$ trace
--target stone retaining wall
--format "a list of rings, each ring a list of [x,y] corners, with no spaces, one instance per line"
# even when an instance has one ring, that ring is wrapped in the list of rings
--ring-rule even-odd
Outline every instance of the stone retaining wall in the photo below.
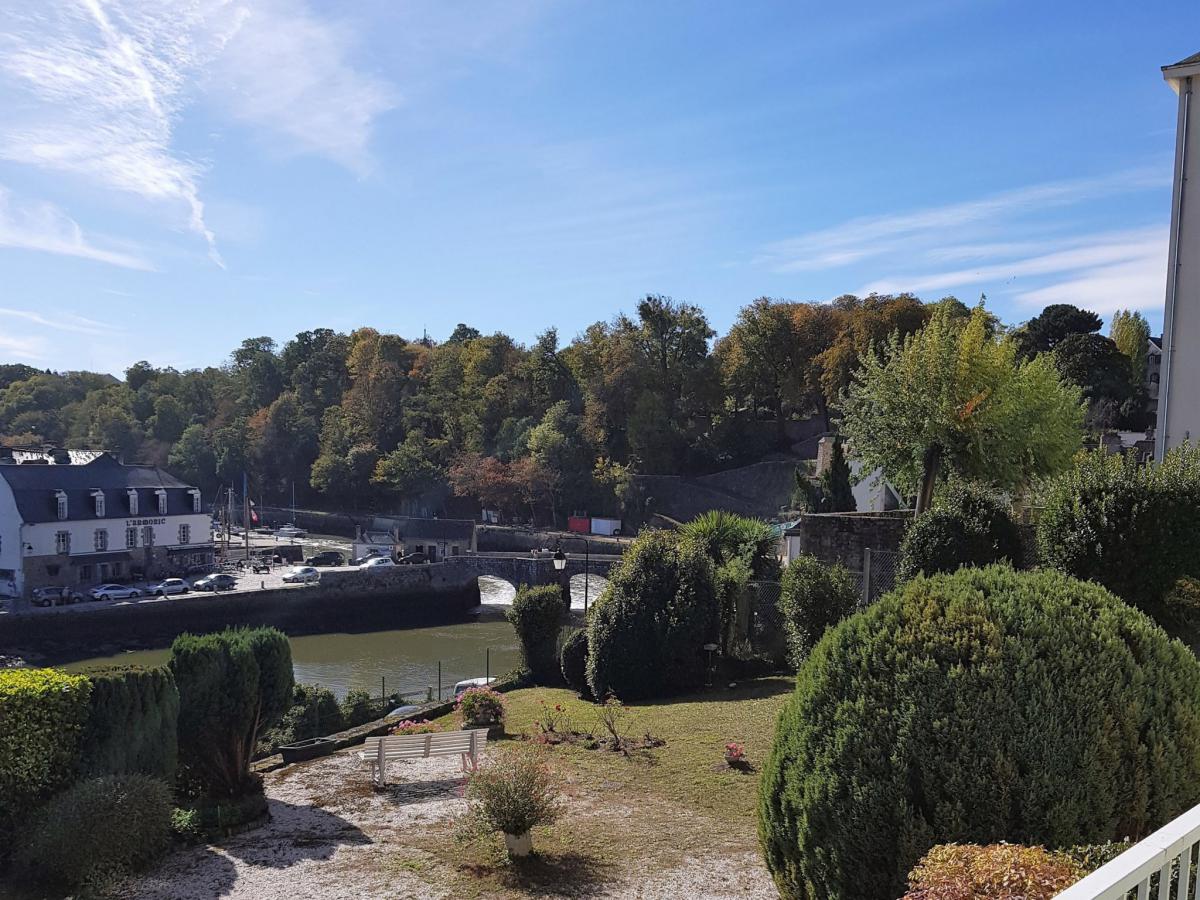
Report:
[[[839,562],[854,571],[863,571],[864,550],[897,552],[912,515],[910,511],[896,511],[885,513],[820,513],[803,515],[789,535],[799,535],[799,553],[812,555],[828,563]]]

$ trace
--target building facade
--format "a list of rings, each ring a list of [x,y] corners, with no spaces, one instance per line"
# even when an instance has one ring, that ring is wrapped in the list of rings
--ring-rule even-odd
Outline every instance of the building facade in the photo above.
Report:
[[[468,520],[404,517],[375,517],[369,531],[361,532],[355,542],[353,551],[355,558],[373,552],[390,552],[397,558],[417,552],[424,552],[432,563],[445,558],[475,552],[477,545],[475,522]]]
[[[1165,78],[1178,95],[1177,132],[1167,277],[1155,453],[1159,461],[1167,451],[1186,441],[1200,440],[1200,195],[1195,192],[1200,182],[1200,125],[1194,103],[1195,87],[1200,84],[1200,57],[1199,53],[1163,69]]]
[[[204,512],[200,491],[154,466],[124,465],[110,454],[61,450],[42,452],[0,448],[0,593],[26,597],[35,588],[47,586],[82,586],[109,581],[127,581],[160,577],[213,563],[211,516]]]

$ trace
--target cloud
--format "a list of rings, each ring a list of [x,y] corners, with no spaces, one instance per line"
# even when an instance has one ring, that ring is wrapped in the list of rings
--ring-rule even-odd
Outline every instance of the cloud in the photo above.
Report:
[[[182,113],[203,85],[231,119],[283,136],[298,150],[325,155],[360,172],[367,164],[366,146],[374,118],[389,106],[388,92],[380,81],[355,72],[348,59],[353,40],[345,28],[319,19],[300,3],[265,0],[43,0],[0,7],[0,89],[6,81],[14,90],[0,93],[0,158],[83,179],[182,210],[188,228],[206,242],[211,258],[220,265],[215,236],[207,223],[199,185],[206,165],[179,150],[176,131]]]
[[[0,333],[0,353],[7,357],[37,361],[41,361],[47,359],[45,343],[42,339],[34,337],[16,335],[8,332]]]
[[[34,311],[0,307],[0,317],[16,318],[55,330],[100,336],[119,333],[122,329],[96,320],[56,310],[54,319],[48,318]]]
[[[95,245],[86,237],[78,224],[54,205],[43,202],[16,204],[11,200],[11,193],[0,185],[0,247],[24,249],[76,257],[139,270],[153,270],[153,266],[143,258],[131,253],[103,248]]]

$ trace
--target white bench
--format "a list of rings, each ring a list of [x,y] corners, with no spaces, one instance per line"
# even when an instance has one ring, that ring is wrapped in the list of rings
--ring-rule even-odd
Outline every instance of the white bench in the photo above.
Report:
[[[361,763],[371,768],[373,781],[378,787],[386,784],[386,767],[388,762],[435,757],[460,755],[463,772],[473,772],[477,770],[479,756],[486,742],[488,728],[422,734],[394,735],[366,738],[363,749],[356,754]]]

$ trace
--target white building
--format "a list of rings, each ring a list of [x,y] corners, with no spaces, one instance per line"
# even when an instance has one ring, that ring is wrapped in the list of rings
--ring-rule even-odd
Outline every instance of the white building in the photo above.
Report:
[[[58,450],[43,452],[0,448],[0,592],[27,596],[34,588],[55,585],[70,586],[162,576],[212,562],[211,516],[203,512],[200,491],[154,466],[124,465],[108,453]]]
[[[1166,451],[1187,440],[1200,441],[1200,195],[1196,189],[1200,182],[1200,122],[1193,102],[1195,85],[1200,84],[1200,57],[1199,53],[1163,69],[1164,77],[1178,95],[1177,132],[1164,321],[1163,346],[1155,452],[1160,461]]]

